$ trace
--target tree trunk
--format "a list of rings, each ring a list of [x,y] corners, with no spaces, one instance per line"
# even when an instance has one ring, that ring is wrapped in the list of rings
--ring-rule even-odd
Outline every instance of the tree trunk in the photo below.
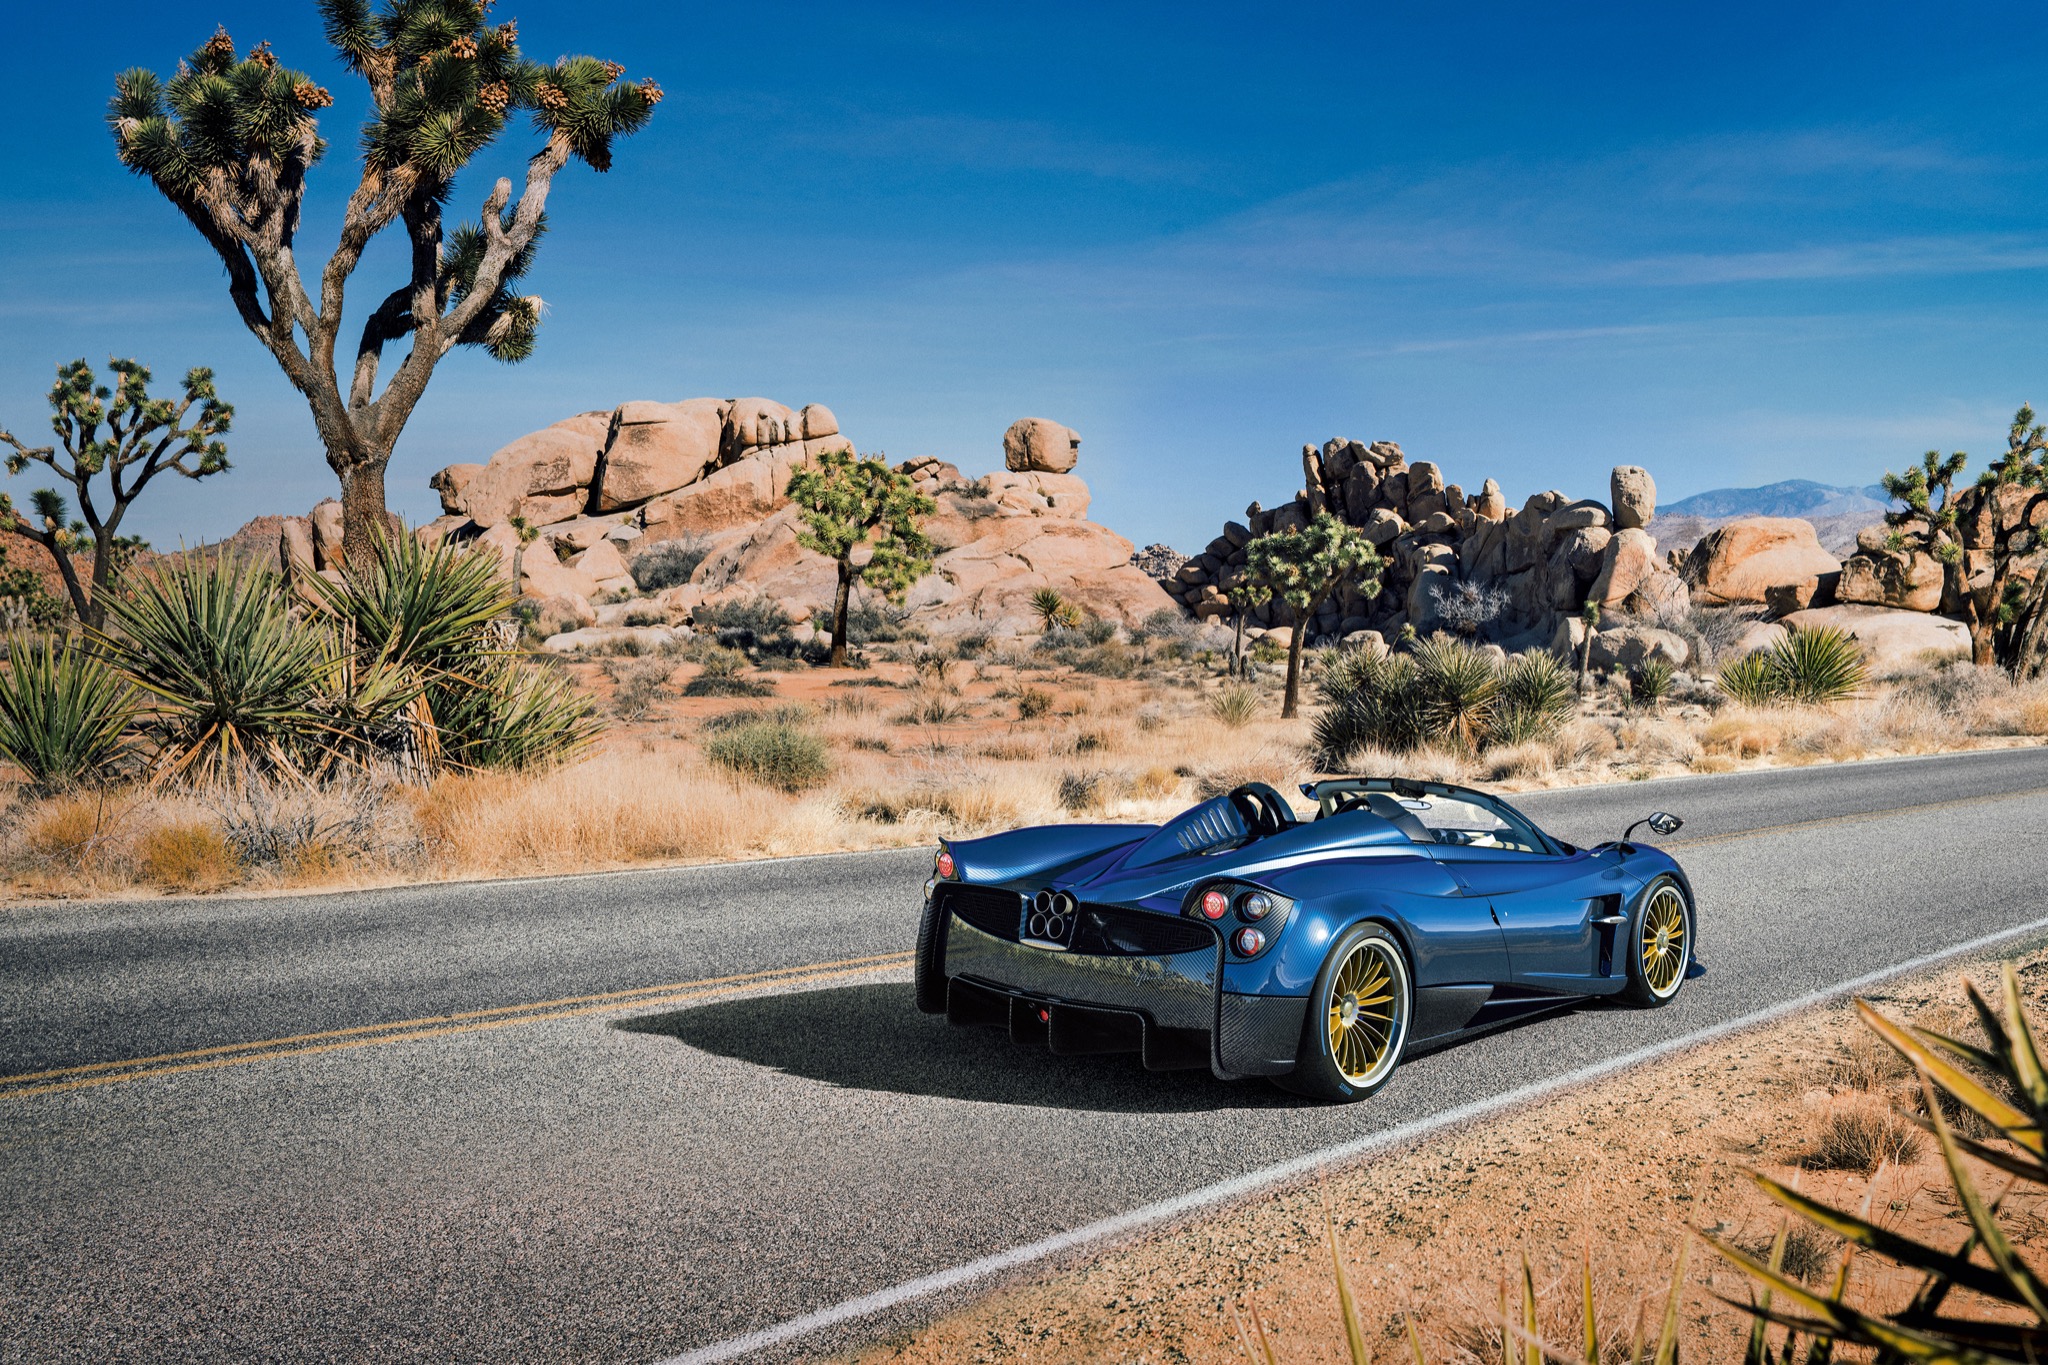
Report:
[[[93,617],[97,602],[89,600],[78,578],[75,567],[68,552],[59,543],[56,532],[32,534],[32,538],[44,546],[56,564],[71,599],[75,614],[81,623],[89,627],[96,627],[98,623]]]
[[[343,568],[352,568],[374,564],[377,559],[379,542],[392,534],[385,496],[385,473],[388,461],[388,457],[350,466],[341,474],[343,519]]]
[[[1987,668],[1995,665],[1995,618],[1988,617],[1982,613],[1974,613],[1968,624],[1971,641],[1972,661],[1975,666]]]
[[[1583,698],[1590,666],[1590,657],[1594,632],[1593,628],[1589,625],[1586,630],[1581,649],[1576,687],[1576,694]]]
[[[1229,668],[1226,674],[1233,678],[1241,678],[1245,676],[1244,651],[1244,630],[1245,612],[1241,606],[1234,611],[1234,637]]]
[[[1303,631],[1298,623],[1290,642],[1287,672],[1281,719],[1291,719],[1297,716],[1300,662],[1303,645]]]
[[[843,558],[839,561],[833,615],[831,652],[828,663],[832,668],[847,666],[848,625],[850,590],[853,579],[852,566]]]

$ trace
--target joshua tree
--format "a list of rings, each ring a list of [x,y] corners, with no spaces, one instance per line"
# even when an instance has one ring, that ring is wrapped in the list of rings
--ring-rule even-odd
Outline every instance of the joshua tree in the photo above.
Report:
[[[909,476],[892,470],[878,457],[856,458],[850,450],[821,453],[814,463],[799,466],[793,473],[786,492],[796,505],[805,528],[797,536],[799,544],[836,562],[837,582],[832,621],[831,666],[843,667],[847,660],[848,610],[851,587],[859,581],[899,602],[910,586],[932,566],[935,548],[921,529],[920,520],[935,510],[934,500],[919,492]]]
[[[1289,605],[1293,619],[1282,719],[1294,718],[1298,709],[1300,661],[1307,631],[1320,606],[1347,577],[1357,581],[1361,598],[1376,594],[1384,564],[1374,547],[1358,530],[1325,511],[1300,529],[1266,534],[1247,544],[1246,577],[1259,588],[1274,594]]]
[[[1249,673],[1245,659],[1244,631],[1247,614],[1272,598],[1270,587],[1240,575],[1229,590],[1227,598],[1231,608],[1233,621],[1233,641],[1228,673],[1231,677],[1243,677]]]
[[[368,83],[372,111],[359,136],[362,168],[315,289],[303,278],[294,252],[310,171],[326,150],[315,116],[333,97],[308,76],[282,66],[264,43],[240,54],[224,29],[188,58],[168,82],[140,67],[118,75],[107,118],[123,165],[150,180],[220,255],[239,316],[307,400],[328,461],[342,485],[345,557],[368,564],[386,524],[384,474],[395,444],[442,357],[457,346],[479,346],[501,362],[523,361],[532,351],[543,302],[513,290],[534,259],[552,180],[574,156],[600,172],[610,167],[613,141],[644,126],[662,93],[652,81],[620,82],[622,66],[581,55],[543,66],[520,55],[516,23],[486,24],[489,0],[381,0],[318,0],[328,39],[342,63]],[[442,216],[457,174],[500,136],[519,110],[529,110],[543,143],[531,157],[516,201],[510,178],[500,178],[484,201],[479,221],[447,230]],[[347,379],[336,369],[346,290],[371,241],[396,225],[408,241],[408,273],[365,318]],[[376,387],[385,346],[410,339],[408,350],[380,394]]]
[[[2039,670],[2043,640],[2043,606],[2048,584],[2038,572],[2028,584],[2018,570],[2040,561],[2044,541],[2034,525],[2048,499],[2048,470],[2044,470],[2044,455],[2048,455],[2048,428],[2036,423],[2032,407],[2022,404],[2010,426],[2006,453],[1960,495],[1952,487],[1968,462],[1964,452],[1927,451],[1920,466],[1882,477],[1885,492],[1905,505],[1885,517],[1903,543],[1908,533],[1918,532],[1928,550],[1943,566],[1945,600],[1957,605],[1971,634],[1973,663],[1982,666],[2001,665],[2019,675]],[[2033,489],[2019,504],[2003,495],[2006,489]]]
[[[110,360],[115,384],[102,386],[83,358],[57,367],[57,379],[48,396],[57,444],[30,448],[5,429],[0,432],[8,473],[19,476],[31,462],[46,466],[74,490],[81,520],[72,522],[67,499],[55,489],[37,489],[32,496],[33,517],[22,515],[0,494],[0,516],[11,529],[42,544],[56,562],[79,620],[96,629],[104,623],[104,596],[121,564],[142,542],[118,533],[124,517],[152,479],[167,470],[197,481],[230,468],[221,436],[230,430],[233,408],[218,399],[211,369],[194,368],[184,376],[182,401],[149,396],[150,371],[131,359]],[[92,553],[90,584],[82,583],[72,556],[78,550]],[[102,507],[94,485],[103,474],[106,505]]]
[[[1598,600],[1590,598],[1583,603],[1581,617],[1584,627],[1576,683],[1576,694],[1584,696],[1590,665],[1590,658],[1595,635],[1601,619],[1602,609]]]

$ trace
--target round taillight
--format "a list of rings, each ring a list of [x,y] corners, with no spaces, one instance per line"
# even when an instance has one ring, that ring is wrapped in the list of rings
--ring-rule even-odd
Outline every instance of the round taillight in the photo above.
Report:
[[[1254,921],[1262,920],[1272,911],[1274,902],[1265,892],[1253,891],[1241,897],[1239,903],[1239,913],[1242,918]]]
[[[1245,928],[1238,931],[1233,937],[1233,945],[1238,953],[1244,956],[1254,956],[1262,950],[1266,942],[1265,936],[1260,930],[1253,928]]]
[[[1211,889],[1202,896],[1200,904],[1203,915],[1208,919],[1217,920],[1225,916],[1229,909],[1229,898],[1222,890]]]
[[[943,879],[951,879],[955,876],[956,868],[955,860],[949,849],[941,848],[936,857],[935,865],[938,876]]]

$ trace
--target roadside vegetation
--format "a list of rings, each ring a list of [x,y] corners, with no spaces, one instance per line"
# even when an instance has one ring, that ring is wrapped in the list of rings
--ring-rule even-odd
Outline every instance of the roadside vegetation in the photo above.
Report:
[[[1697,611],[1680,625],[1711,664],[1698,674],[1646,664],[1593,676],[1581,698],[1572,661],[1539,650],[1515,657],[1455,635],[1302,652],[1300,718],[1283,719],[1287,654],[1261,639],[1235,671],[1230,637],[1167,612],[1133,627],[1093,618],[1048,591],[1038,635],[931,638],[876,593],[846,611],[849,668],[826,667],[830,620],[799,622],[773,601],[729,602],[683,625],[645,596],[604,608],[632,625],[599,650],[561,657],[539,648],[483,560],[392,545],[374,572],[290,589],[271,572],[213,552],[149,562],[122,578],[103,632],[16,632],[0,682],[0,744],[18,779],[0,822],[0,865],[17,897],[384,883],[912,845],[1031,823],[1097,819],[1151,821],[1251,779],[1285,790],[1322,771],[1380,771],[1518,790],[2030,742],[2048,736],[2048,686],[1959,661],[1875,671],[1839,632],[1803,632],[1745,655],[1742,613]]]

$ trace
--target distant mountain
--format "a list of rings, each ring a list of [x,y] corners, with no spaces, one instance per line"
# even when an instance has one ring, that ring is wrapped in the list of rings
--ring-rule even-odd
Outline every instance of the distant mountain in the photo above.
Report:
[[[1664,548],[1690,548],[1698,539],[1730,520],[1753,516],[1796,517],[1811,521],[1821,544],[1839,557],[1854,549],[1857,531],[1880,523],[1891,505],[1881,486],[1851,487],[1825,485],[1810,480],[1794,479],[1754,488],[1715,489],[1659,506],[1651,528]]]
[[[1755,516],[1826,518],[1848,515],[1868,515],[1874,523],[1891,505],[1881,486],[1852,487],[1832,486],[1797,478],[1755,488],[1732,488],[1711,490],[1658,506],[1659,514],[1707,519]]]

